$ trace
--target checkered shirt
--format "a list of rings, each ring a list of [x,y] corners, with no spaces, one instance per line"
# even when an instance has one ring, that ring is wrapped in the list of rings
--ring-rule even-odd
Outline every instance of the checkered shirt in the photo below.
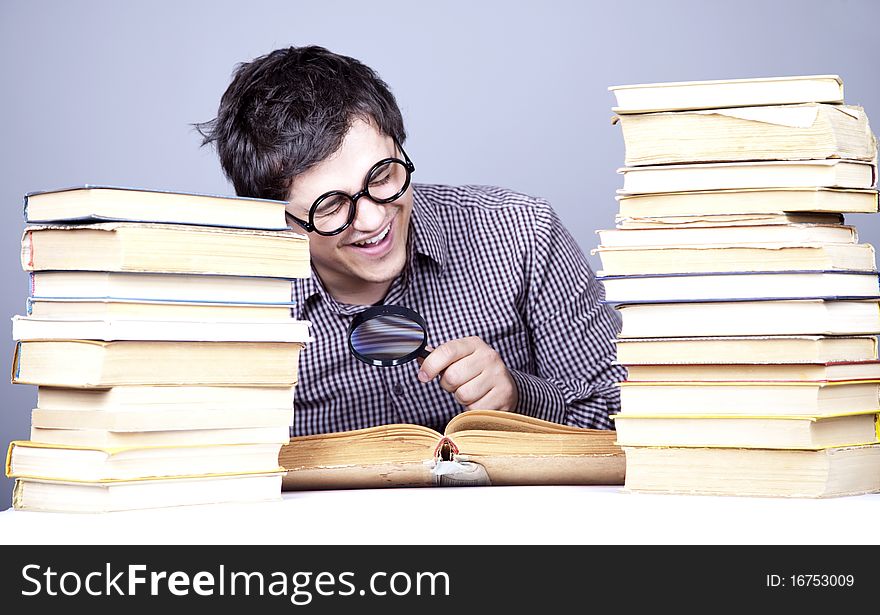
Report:
[[[605,294],[580,248],[546,201],[496,187],[415,184],[407,260],[404,270],[392,283],[383,303],[407,306],[423,316],[428,326],[428,344],[433,347],[457,338],[477,335],[500,354],[519,391],[517,412],[559,423],[582,427],[614,429],[609,415],[619,411],[619,391],[615,384],[625,378],[625,369],[613,363],[616,351],[612,342],[621,328],[618,314],[613,308],[599,303]],[[314,271],[311,278],[293,281],[294,317],[311,321],[312,342],[302,351],[295,398],[293,435],[343,431],[391,423],[418,423],[442,432],[448,420],[465,409],[435,379],[427,384],[417,381],[418,362],[392,367],[372,367],[352,357],[347,346],[347,331],[353,316],[367,307],[335,302]]]

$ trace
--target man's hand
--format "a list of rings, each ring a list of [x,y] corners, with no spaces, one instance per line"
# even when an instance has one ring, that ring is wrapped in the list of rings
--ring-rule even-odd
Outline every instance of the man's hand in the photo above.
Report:
[[[425,384],[440,374],[440,384],[443,389],[454,394],[455,399],[468,410],[477,409],[485,409],[507,411],[514,411],[518,402],[518,393],[514,381],[497,351],[477,337],[473,336],[450,341],[434,349],[427,358],[420,362],[421,368],[417,378]]]

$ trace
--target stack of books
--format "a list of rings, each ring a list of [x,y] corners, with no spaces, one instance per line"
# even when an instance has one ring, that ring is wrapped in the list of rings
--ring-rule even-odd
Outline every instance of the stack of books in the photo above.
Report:
[[[21,510],[93,512],[207,503],[279,500],[283,471],[278,462],[280,448],[289,442],[300,352],[309,339],[309,323],[291,318],[291,279],[310,276],[308,239],[286,227],[284,202],[106,187],[85,187],[26,195],[21,261],[31,279],[26,315],[13,317],[13,382],[38,386],[38,402],[32,411],[30,439],[9,444],[6,474],[16,479],[12,505]]]
[[[597,231],[606,301],[615,304],[623,320],[616,350],[629,375],[621,385],[621,411],[615,418],[616,432],[627,458],[626,488],[633,491],[766,496],[820,497],[880,491],[880,447],[877,443],[880,378],[876,335],[880,330],[880,294],[873,246],[859,242],[856,227],[845,223],[844,214],[878,212],[876,142],[863,108],[844,104],[842,80],[833,74],[800,77],[658,84],[611,87],[619,105],[614,108],[623,132],[626,156],[616,228]]]

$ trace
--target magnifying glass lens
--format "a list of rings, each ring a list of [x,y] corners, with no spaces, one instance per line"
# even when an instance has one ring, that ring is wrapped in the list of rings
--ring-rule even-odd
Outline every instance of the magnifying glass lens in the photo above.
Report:
[[[357,352],[366,357],[378,360],[386,360],[400,358],[418,350],[424,341],[424,332],[418,324],[399,316],[383,315],[364,322],[354,330],[351,335],[352,346]]]
[[[355,357],[372,365],[383,366],[399,365],[420,356],[425,356],[425,348],[427,337],[423,320],[417,313],[401,306],[381,306],[368,309],[357,317],[353,322],[349,332],[349,346]]]

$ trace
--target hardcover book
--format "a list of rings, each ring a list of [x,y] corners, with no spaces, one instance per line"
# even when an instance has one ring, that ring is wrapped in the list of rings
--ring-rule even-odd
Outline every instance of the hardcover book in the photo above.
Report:
[[[762,335],[742,335],[744,336],[631,338],[616,340],[617,360],[629,369],[636,365],[652,366],[665,364],[673,366],[696,365],[736,365],[753,363],[759,365],[771,365],[818,364],[832,362],[859,361],[871,361],[878,358],[877,338],[873,336]]]
[[[625,304],[617,307],[622,319],[622,329],[617,337],[624,338],[747,336],[814,336],[835,335],[850,336],[877,335],[880,331],[880,312],[877,300],[826,300],[805,298],[800,300],[785,300],[685,303]]]
[[[276,230],[287,229],[285,210],[287,202],[235,196],[224,196],[89,184],[65,189],[29,192],[24,199],[24,216],[27,223],[63,222],[68,223],[88,223],[108,221],[131,221]]]
[[[28,441],[13,441],[9,446],[6,459],[6,474],[9,478],[43,480],[86,482],[110,482],[186,476],[202,476],[277,472],[281,470],[277,461],[281,443],[248,444],[232,444],[220,446],[178,446],[134,448],[94,448],[57,445]]]
[[[714,382],[710,381],[634,382],[628,381],[620,383],[621,414],[648,415],[756,415],[763,416],[786,415],[818,415],[878,411],[880,395],[880,380],[830,381],[734,381]]]
[[[153,385],[134,385],[103,388],[74,388],[43,386],[38,387],[36,408],[44,410],[81,411],[86,413],[107,411],[120,414],[127,413],[139,414],[154,413],[160,414],[177,413],[184,416],[189,412],[212,411],[237,411],[246,412],[252,408],[273,408],[290,410],[294,404],[295,386],[291,385],[270,386],[226,385],[202,386],[194,385],[165,386]]]
[[[673,192],[641,193],[630,194],[619,192],[616,196],[619,208],[619,215],[623,217],[642,217],[723,215],[732,214],[774,214],[780,212],[874,213],[878,212],[878,192],[871,189],[843,189],[815,187],[723,189],[710,185],[705,189]]]
[[[873,411],[818,415],[768,415],[764,416],[746,415],[642,415],[626,413],[614,415],[618,445],[625,446],[704,447],[798,449],[815,449],[880,443],[880,426],[877,411]]]
[[[297,381],[299,354],[304,344],[293,342],[188,342],[129,340],[107,342],[76,339],[24,340],[17,343],[12,363],[12,383],[57,387],[104,388],[126,385],[239,385],[276,387],[293,386]]]
[[[841,188],[870,189],[875,186],[877,173],[875,163],[853,160],[827,159],[823,160],[809,160],[713,163],[642,166],[625,167],[618,170],[623,176],[622,194],[665,193],[696,191],[790,188],[808,189],[821,188]]]
[[[816,298],[828,298],[843,297],[869,299],[880,296],[880,286],[877,272],[851,271],[766,271],[749,273],[729,272],[713,272],[698,274],[653,274],[618,276],[597,276],[604,286],[606,303],[645,303],[754,300],[761,297],[766,300],[802,298],[804,291],[808,289]]]
[[[130,481],[79,482],[22,478],[16,479],[13,494],[13,506],[15,510],[92,513],[188,505],[274,501],[280,500],[282,472],[278,471],[271,473],[245,474],[233,474],[222,476],[179,477],[162,479],[145,479]]]
[[[809,224],[814,225],[835,226],[844,224],[844,214],[829,212],[768,212],[764,213],[706,213],[690,215],[644,215],[633,217],[616,216],[616,228],[623,230],[650,229],[687,229],[723,227],[746,227],[751,226],[772,227]]]
[[[30,273],[30,294],[31,298],[106,299],[145,301],[177,301],[270,304],[284,303],[291,301],[291,283],[289,279],[248,276],[196,275],[161,273],[90,271],[36,271]]]
[[[843,80],[837,75],[824,75],[809,75],[652,83],[611,86],[607,89],[615,96],[617,104],[612,110],[618,114],[732,107],[793,104],[816,102],[829,103],[844,103]]]
[[[31,413],[31,426],[43,429],[93,429],[114,432],[137,432],[170,431],[287,426],[293,424],[293,406],[286,408],[268,408],[255,406],[245,409],[190,409],[186,411],[148,409],[144,410],[129,409],[118,411],[109,409],[93,411],[74,409],[60,409],[34,408]]]
[[[622,114],[617,118],[622,128],[625,145],[625,164],[629,167],[643,165],[657,165],[704,162],[774,160],[803,160],[837,158],[871,161],[876,158],[877,144],[862,107],[846,105],[807,104],[640,114]]]
[[[26,313],[28,317],[48,321],[71,321],[84,320],[109,322],[123,320],[154,321],[223,322],[290,322],[291,309],[295,304],[291,302],[274,303],[224,302],[196,301],[112,299],[68,298],[32,298],[27,299]]]
[[[12,318],[12,337],[16,340],[102,340],[204,342],[294,342],[305,343],[311,341],[309,330],[310,322],[289,318],[289,307],[284,307],[287,318],[248,321],[244,319],[192,320],[183,315],[173,320],[154,320],[138,318],[87,318],[55,318],[17,315]]]
[[[163,224],[141,224],[128,222],[81,225],[48,225],[27,227],[22,237],[21,264],[25,271],[58,270],[130,271],[195,274],[207,274],[290,278],[305,278],[311,276],[307,237],[291,230],[275,231]]]
[[[826,448],[815,450],[724,448],[643,447],[623,447],[628,461],[625,489],[636,492],[778,497],[829,497],[880,492],[880,445],[875,445]]]
[[[726,225],[720,223],[714,226],[707,224],[696,226],[674,226],[668,225],[664,228],[616,229],[596,230],[600,245],[604,247],[645,247],[649,246],[668,247],[679,245],[758,243],[857,243],[858,237],[855,227],[840,224]]]
[[[845,361],[780,363],[766,362],[704,364],[633,364],[627,366],[627,382],[726,382],[730,381],[749,382],[773,382],[796,381],[828,382],[835,381],[880,381],[880,360],[860,360],[858,361]],[[801,354],[801,362],[811,358],[808,354]]]
[[[665,273],[697,273],[829,270],[875,272],[875,250],[871,244],[835,243],[794,243],[743,243],[624,247],[599,247],[590,252],[599,255],[602,267],[599,275],[606,276],[658,274]]]
[[[30,441],[37,443],[85,448],[99,448],[104,449],[201,446],[255,444],[287,444],[289,440],[289,425],[276,425],[269,427],[244,427],[230,428],[152,431],[113,431],[108,429],[94,428],[60,429],[31,426]]]

